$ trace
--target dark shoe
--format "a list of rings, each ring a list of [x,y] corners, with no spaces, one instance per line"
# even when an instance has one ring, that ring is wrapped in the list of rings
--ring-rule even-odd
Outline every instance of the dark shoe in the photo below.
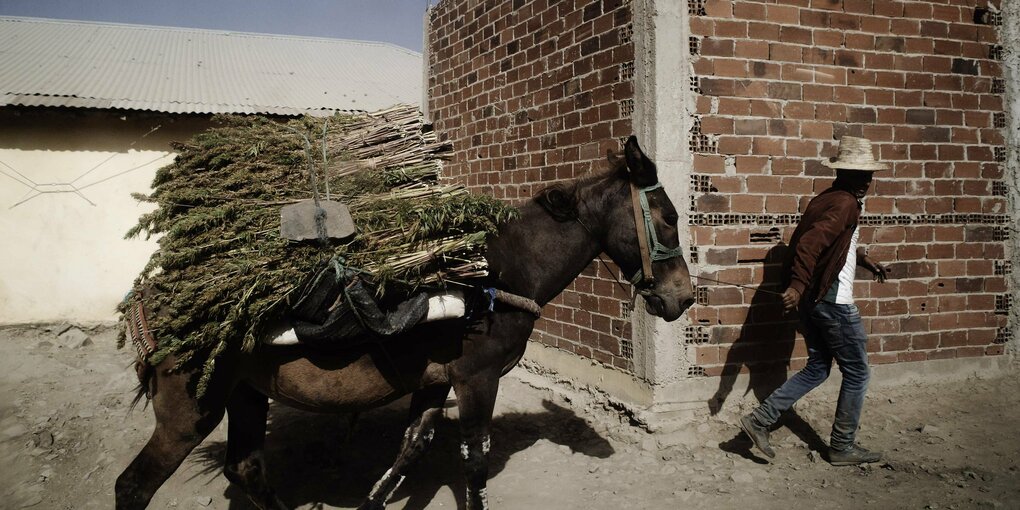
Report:
[[[748,436],[759,450],[769,458],[775,458],[775,453],[770,444],[769,438],[770,432],[766,427],[759,425],[752,413],[742,417],[739,423],[740,427]]]
[[[829,449],[829,463],[834,466],[844,466],[878,462],[883,458],[881,452],[872,452],[856,444],[845,450],[841,450]]]

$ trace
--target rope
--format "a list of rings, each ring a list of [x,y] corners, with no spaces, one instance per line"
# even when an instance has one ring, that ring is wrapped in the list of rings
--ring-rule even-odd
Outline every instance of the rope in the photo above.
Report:
[[[503,303],[531,313],[537,318],[541,316],[541,307],[533,300],[529,298],[504,291],[499,289],[491,288],[482,289],[489,298],[490,302],[489,311],[493,311],[493,306],[496,300]]]
[[[780,292],[768,290],[764,289],[760,287],[756,287],[728,282],[723,281],[707,277],[695,275],[692,275],[692,277],[697,279],[709,281],[726,285],[734,286],[746,289],[753,290],[757,292],[761,292],[782,297],[784,294]]]

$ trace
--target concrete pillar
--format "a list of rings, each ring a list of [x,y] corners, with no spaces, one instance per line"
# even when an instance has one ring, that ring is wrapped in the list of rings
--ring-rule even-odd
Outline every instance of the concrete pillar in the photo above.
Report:
[[[634,130],[646,151],[657,164],[659,177],[680,215],[680,226],[688,225],[692,155],[688,144],[691,114],[695,108],[695,98],[688,85],[692,73],[688,45],[689,27],[686,3],[669,0],[634,0],[635,92]],[[676,383],[687,377],[687,369],[691,364],[684,343],[684,328],[690,325],[686,316],[670,324],[647,314],[640,305],[633,315],[637,374],[652,386],[652,402],[659,402],[657,388]],[[681,226],[681,243],[687,260],[691,241],[689,231]]]
[[[1007,345],[1007,349],[1015,359],[1020,353],[1020,2],[1014,1],[1002,2],[1002,23],[999,29],[999,36],[1003,49],[1004,80],[1006,85],[1005,100],[1006,126],[1004,130],[1007,152],[1004,170],[1004,176],[1007,186],[1007,209],[1013,220],[1007,247],[1011,255],[1012,267],[1008,283],[1012,299],[1012,304],[1009,322],[1013,336]]]

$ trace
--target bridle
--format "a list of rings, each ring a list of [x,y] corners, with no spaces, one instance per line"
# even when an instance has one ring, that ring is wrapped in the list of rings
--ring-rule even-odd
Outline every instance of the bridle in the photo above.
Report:
[[[630,282],[639,293],[643,294],[656,282],[651,266],[652,262],[666,260],[682,256],[682,250],[680,246],[671,249],[660,243],[656,234],[647,197],[647,193],[663,188],[660,181],[650,186],[638,188],[632,181],[629,185],[631,193],[635,225],[642,265],[630,279]],[[626,291],[622,281],[609,267],[600,254],[597,258],[620,287]],[[593,237],[595,233],[578,217],[574,219]],[[630,308],[634,306],[633,295]],[[649,243],[651,239],[651,249]]]
[[[668,248],[659,242],[654,226],[647,196],[648,193],[663,188],[660,181],[650,186],[639,188],[632,182],[630,184],[634,216],[641,259],[641,267],[630,280],[632,284],[638,287],[648,287],[655,283],[655,279],[651,265],[654,262],[666,260],[682,256],[682,249],[679,245],[674,248]]]

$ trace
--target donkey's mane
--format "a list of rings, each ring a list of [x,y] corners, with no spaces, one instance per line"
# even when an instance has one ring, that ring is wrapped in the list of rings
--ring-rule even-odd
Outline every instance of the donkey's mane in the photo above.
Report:
[[[581,196],[585,191],[600,184],[607,184],[618,179],[626,179],[627,167],[624,158],[617,158],[609,157],[610,169],[599,174],[592,175],[569,181],[552,184],[546,187],[534,196],[534,200],[541,206],[558,222],[575,221],[579,215],[578,203],[586,198]],[[587,200],[586,205],[600,211],[602,203]]]

